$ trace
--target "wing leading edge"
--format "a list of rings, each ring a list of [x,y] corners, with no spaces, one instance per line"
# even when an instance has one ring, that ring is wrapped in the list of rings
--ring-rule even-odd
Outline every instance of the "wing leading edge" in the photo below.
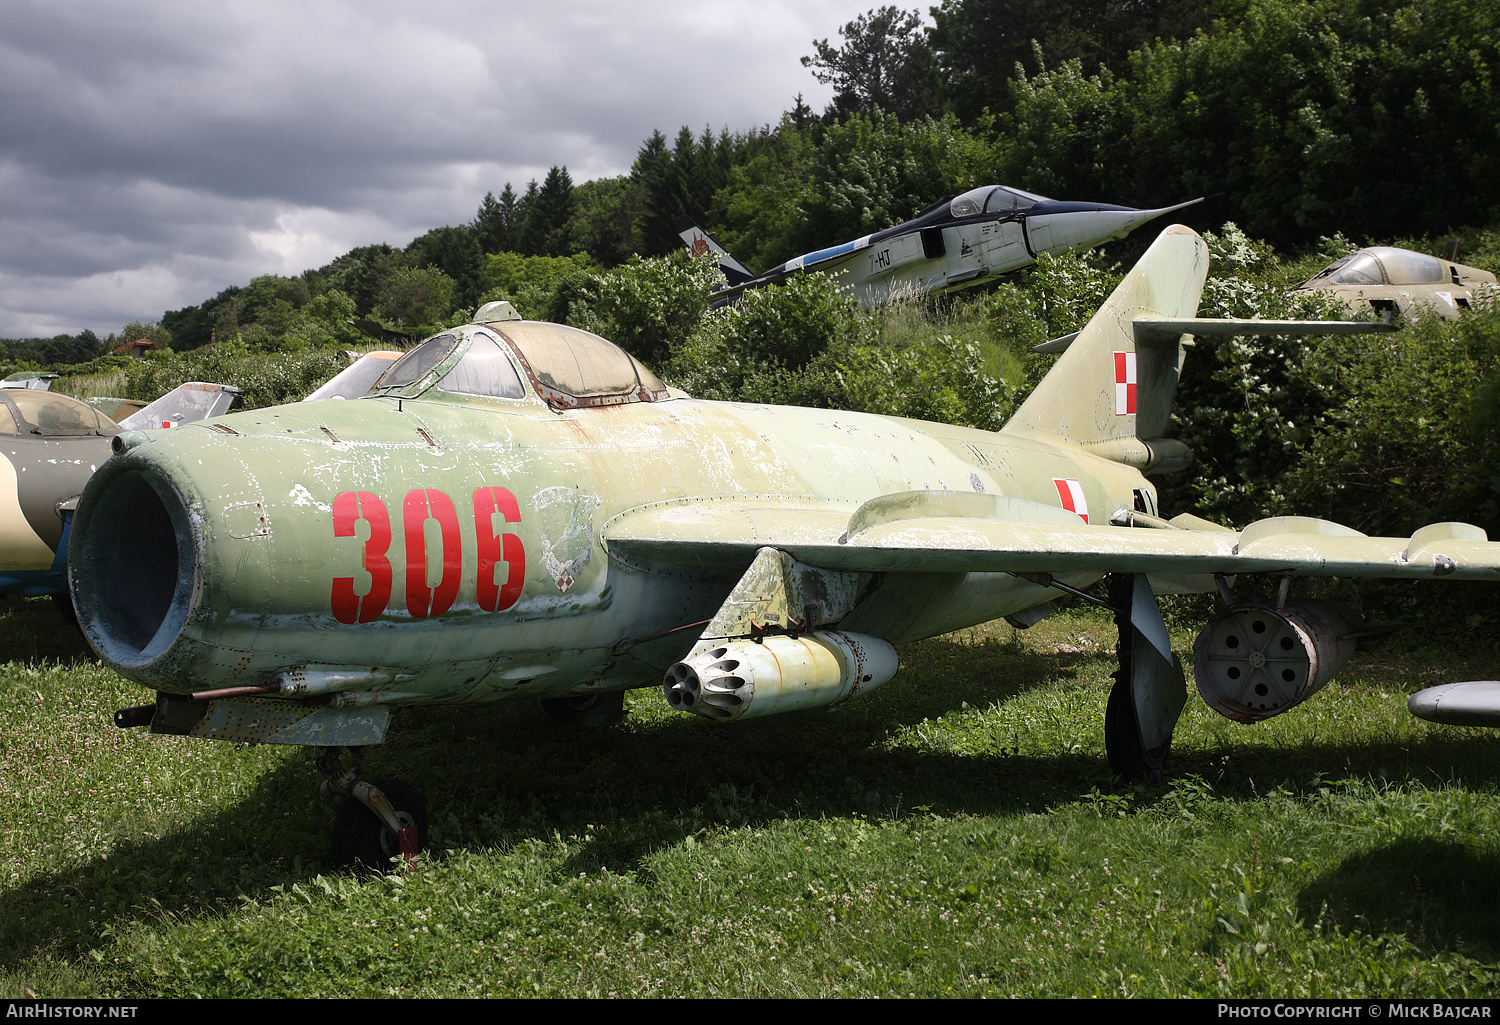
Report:
[[[1370,537],[1334,522],[1304,517],[1280,517],[1256,521],[1241,531],[1199,529],[1206,521],[1180,516],[1176,522],[1156,521],[1160,529],[1085,524],[1068,511],[1010,497],[958,492],[922,491],[882,496],[860,505],[769,499],[687,499],[641,507],[618,515],[602,531],[611,557],[626,562],[741,570],[761,547],[774,547],[813,567],[853,572],[951,572],[1209,574],[1275,573],[1296,576],[1341,576],[1379,578],[1500,579],[1500,543],[1491,543],[1482,529],[1465,523],[1438,523],[1421,528],[1409,538]]]

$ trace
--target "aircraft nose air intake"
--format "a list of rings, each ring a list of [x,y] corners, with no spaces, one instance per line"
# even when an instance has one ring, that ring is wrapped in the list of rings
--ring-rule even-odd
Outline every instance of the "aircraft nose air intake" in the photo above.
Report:
[[[194,579],[193,528],[185,505],[167,480],[149,466],[115,466],[115,459],[90,481],[81,501],[71,536],[69,573],[80,624],[89,640],[104,658],[123,666],[144,666],[156,660],[175,642],[189,614]]]

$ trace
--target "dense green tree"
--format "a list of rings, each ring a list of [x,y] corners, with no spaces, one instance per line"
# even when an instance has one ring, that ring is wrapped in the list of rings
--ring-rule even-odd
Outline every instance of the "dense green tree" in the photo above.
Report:
[[[526,255],[562,256],[568,253],[568,225],[574,211],[573,182],[565,167],[553,166],[534,195],[529,188],[526,200],[524,220],[520,231],[519,250]]]
[[[61,334],[48,338],[0,339],[0,359],[12,366],[23,363],[28,365],[17,369],[32,369],[47,366],[85,363],[106,354],[115,346],[125,342],[112,333],[107,341],[102,340],[91,330],[86,329],[76,335]],[[163,337],[158,324],[158,337]]]
[[[485,263],[476,232],[468,226],[453,227],[448,226],[431,230],[411,242],[405,251],[406,261],[412,267],[436,267],[456,283],[454,300],[457,305],[476,305],[481,290]]]
[[[566,229],[567,251],[573,253],[584,252],[604,266],[613,266],[623,262],[636,251],[636,226],[644,211],[645,196],[643,187],[629,175],[615,178],[597,179],[582,184],[574,188],[574,212]]]
[[[638,259],[579,283],[569,305],[569,322],[611,339],[650,366],[661,366],[681,347],[696,328],[707,306],[717,273],[708,263],[691,259],[681,247],[664,258]]]
[[[982,138],[961,128],[952,118],[922,120],[904,125],[892,114],[857,115],[827,129],[811,165],[808,185],[799,202],[805,214],[801,239],[802,249],[811,249],[883,229],[908,219],[937,200],[992,180],[994,152]]]
[[[338,289],[353,298],[359,316],[368,316],[377,302],[389,275],[402,264],[402,255],[392,246],[382,243],[358,247],[334,260],[320,271],[330,287]]]
[[[806,235],[801,207],[804,190],[808,187],[817,150],[814,129],[799,128],[789,113],[775,130],[757,136],[727,177],[727,183],[715,197],[708,226],[715,230],[717,239],[753,272],[762,271],[804,251],[800,246]]]
[[[1492,73],[1500,54],[1500,7],[1466,0],[1411,0],[1397,8],[1369,0],[1249,0],[1241,18],[1222,21],[1187,41],[1159,42],[1131,54],[1127,75],[1086,75],[1080,61],[1012,83],[1013,115],[1002,122],[1001,171],[1006,180],[1040,191],[1150,206],[1222,190],[1227,213],[1252,233],[1282,244],[1305,243],[1336,230],[1363,237],[1422,233],[1457,225],[1484,223],[1500,213],[1500,148],[1495,145],[1500,114]]]
[[[644,198],[644,211],[638,223],[638,252],[644,256],[663,256],[681,244],[672,221],[683,212],[679,206],[680,189],[676,181],[677,172],[665,136],[657,128],[644,142],[633,165],[631,178],[640,184]]]
[[[528,319],[553,319],[554,298],[561,282],[572,276],[595,269],[595,264],[586,253],[560,257],[542,256],[523,256],[517,253],[497,253],[486,257],[485,289],[480,302],[509,300],[521,315]]]
[[[870,114],[880,110],[892,113],[904,121],[940,113],[937,66],[918,13],[887,5],[859,16],[839,29],[845,42],[836,48],[825,39],[813,41],[814,55],[800,58],[820,83],[834,85],[835,93],[830,110],[840,116],[856,113]]]
[[[1012,105],[1008,86],[1020,66],[1033,75],[1077,59],[1085,76],[1103,70],[1122,72],[1129,51],[1160,38],[1186,38],[1210,24],[1217,15],[1239,10],[1244,0],[946,0],[932,9],[935,25],[929,36],[948,102],[961,117],[971,120],[987,107],[999,113]]]
[[[388,277],[373,312],[381,319],[413,335],[418,335],[439,325],[453,310],[457,292],[456,283],[439,269],[429,267],[398,267]]]
[[[492,192],[487,192],[470,226],[473,231],[484,254],[513,250],[517,246],[519,229],[521,221],[519,201],[511,184],[507,182],[498,200]]]

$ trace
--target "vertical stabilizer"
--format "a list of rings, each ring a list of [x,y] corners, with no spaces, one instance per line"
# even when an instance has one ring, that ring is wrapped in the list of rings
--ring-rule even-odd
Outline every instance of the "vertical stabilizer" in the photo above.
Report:
[[[1010,433],[1045,433],[1076,442],[1099,455],[1145,469],[1166,471],[1186,467],[1190,455],[1181,443],[1163,438],[1185,352],[1180,334],[1149,334],[1135,330],[1135,320],[1193,319],[1210,264],[1206,243],[1189,227],[1173,225],[1165,229],[1074,340],[1004,428]]]
[[[695,257],[714,257],[731,288],[750,280],[753,276],[744,266],[725,250],[699,225],[689,217],[683,215],[676,218],[674,225],[691,255]]]

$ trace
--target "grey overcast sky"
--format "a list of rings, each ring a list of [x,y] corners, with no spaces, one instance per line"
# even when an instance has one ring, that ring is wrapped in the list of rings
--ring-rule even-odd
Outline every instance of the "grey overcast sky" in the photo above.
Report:
[[[575,182],[626,173],[644,137],[658,126],[671,137],[681,125],[742,130],[777,119],[799,93],[819,111],[831,95],[799,64],[814,38],[838,39],[838,27],[877,4],[872,0],[558,0],[552,3],[468,0],[97,0],[7,0],[0,8],[0,337],[47,336],[90,328],[102,336],[134,319],[151,320],[264,273],[296,274],[361,244],[402,244],[431,227],[470,221],[485,191],[542,177],[551,164],[566,165]]]

